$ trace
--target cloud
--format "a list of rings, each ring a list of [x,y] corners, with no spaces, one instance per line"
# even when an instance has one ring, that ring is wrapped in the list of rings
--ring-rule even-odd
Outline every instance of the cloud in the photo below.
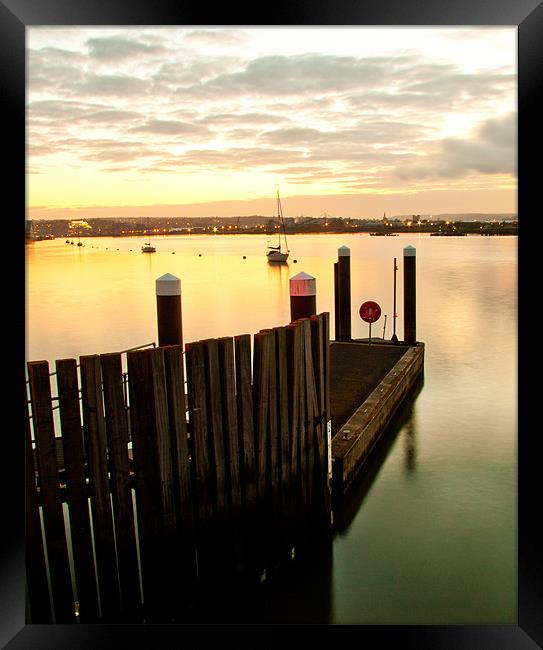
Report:
[[[425,180],[439,178],[459,178],[471,172],[483,174],[495,174],[516,175],[516,115],[511,113],[505,116],[488,120],[481,124],[474,137],[470,138],[446,138],[437,143],[432,153],[424,157],[424,162],[398,167],[395,174],[399,178],[403,180]]]
[[[164,52],[165,48],[161,45],[157,44],[149,44],[135,38],[131,38],[121,35],[114,35],[106,37],[91,38],[86,41],[90,57],[103,61],[118,61],[123,59]]]
[[[147,80],[129,75],[117,74],[89,74],[79,83],[71,85],[72,94],[76,96],[109,97],[118,97],[135,96],[142,97],[148,93]]]
[[[236,29],[226,27],[219,30],[197,30],[186,33],[183,40],[184,42],[208,45],[218,45],[223,46],[235,44],[236,45],[245,44],[250,40],[247,34]]]
[[[43,100],[30,102],[27,107],[28,115],[30,123],[55,124],[60,120],[66,120],[73,124],[82,124],[86,123],[100,125],[108,125],[141,119],[145,116],[135,111],[113,108],[109,105],[88,103],[70,100]]]
[[[156,120],[150,120],[140,126],[131,128],[130,131],[133,132],[147,133],[157,135],[187,135],[200,137],[208,134],[208,130],[206,128],[199,125],[191,124],[178,121],[162,120],[154,119]]]

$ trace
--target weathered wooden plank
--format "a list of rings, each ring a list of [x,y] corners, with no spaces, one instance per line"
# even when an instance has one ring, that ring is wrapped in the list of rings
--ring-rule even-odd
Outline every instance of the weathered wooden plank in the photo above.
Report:
[[[308,509],[307,514],[310,525],[314,518],[314,513],[316,506],[315,484],[316,462],[316,453],[317,424],[316,417],[318,414],[317,395],[312,354],[311,323],[310,319],[304,319],[302,323],[304,335],[304,355],[306,396],[305,407],[306,429],[306,447],[307,469],[306,481],[307,489],[307,503]]]
[[[121,353],[110,353],[100,355],[103,384],[107,443],[109,452],[110,486],[111,489],[121,596],[123,614],[136,617],[141,605],[139,578],[139,569],[137,555],[129,456],[128,451],[129,436],[128,431],[128,419],[125,402]]]
[[[330,503],[329,507],[330,511],[330,521],[332,527],[333,525],[332,492],[333,485],[332,456],[332,428],[330,398],[331,390],[330,386],[331,376],[330,349],[331,351],[330,334],[330,315],[327,311],[322,314],[323,334],[323,355],[324,377],[324,400],[326,431],[326,452],[328,475],[328,490]]]
[[[322,315],[323,345],[323,357],[324,379],[324,400],[325,420],[327,424],[327,453],[328,461],[329,483],[331,485],[332,472],[331,468],[332,464],[331,459],[331,423],[330,400],[330,385],[331,369],[330,360],[330,314],[325,311]]]
[[[164,356],[164,348],[153,348],[149,353],[151,362],[152,384],[151,388],[153,397],[155,425],[154,430],[154,436],[156,448],[157,476],[157,481],[160,509],[160,528],[162,536],[170,539],[174,537],[176,529],[175,502],[174,494],[175,492],[173,466],[173,457],[169,429],[169,421],[166,382]]]
[[[230,515],[231,522],[237,522],[241,516],[240,452],[237,415],[235,385],[234,354],[233,338],[226,337],[218,339],[219,367],[219,372],[221,388],[221,399],[223,410],[223,424],[226,467],[226,479],[228,487]]]
[[[175,490],[178,546],[177,550],[180,582],[180,593],[186,599],[190,597],[197,581],[196,555],[195,544],[195,528],[191,474],[191,464],[186,417],[186,410],[184,384],[183,353],[182,345],[164,347],[164,353],[171,447],[172,451],[172,464],[176,489]]]
[[[305,334],[303,324],[303,320],[299,320],[300,331],[300,339],[298,348],[295,352],[299,359],[300,375],[300,387],[298,404],[300,428],[299,427],[298,446],[298,530],[299,546],[306,546],[308,539],[308,490],[307,483],[308,479],[307,468],[307,452],[308,448],[307,443],[308,436],[307,415],[307,394],[306,375],[305,352]]]
[[[100,360],[98,355],[80,356],[80,365],[85,448],[88,467],[91,508],[99,590],[102,617],[106,620],[117,619],[120,611],[120,599],[112,514],[108,477],[107,443],[106,428],[103,406]]]
[[[302,331],[299,323],[295,322],[286,327],[287,343],[287,363],[289,423],[289,461],[290,469],[287,489],[283,490],[288,518],[287,535],[291,549],[295,547],[298,541],[299,516],[300,506],[300,464],[299,460],[300,440],[302,425],[300,407],[300,395],[302,388],[302,370],[301,357],[299,353],[301,342]]]
[[[269,403],[268,392],[270,365],[269,345],[265,343],[269,335],[265,331],[254,335],[253,380],[253,393],[255,441],[255,450],[257,485],[257,499],[258,507],[265,502],[266,489],[268,422],[268,409]]]
[[[288,382],[287,341],[287,327],[279,327],[274,329],[276,337],[276,373],[278,401],[278,417],[279,455],[281,497],[281,505],[284,501],[282,496],[283,486],[289,481],[289,465],[290,451],[289,428]]]
[[[274,328],[276,339],[276,346],[275,350],[276,362],[276,374],[278,401],[278,434],[279,456],[279,479],[280,485],[278,530],[280,534],[280,547],[279,552],[282,557],[288,560],[291,556],[291,547],[289,534],[288,505],[289,498],[288,494],[290,475],[290,450],[289,413],[288,402],[289,398],[288,389],[287,331],[286,327]]]
[[[98,618],[98,599],[93,551],[88,499],[88,491],[86,483],[86,470],[80,407],[77,363],[75,359],[56,360],[57,385],[60,421],[63,441],[65,477],[66,485],[66,497],[69,513],[76,587],[79,604],[79,616],[82,623],[95,622]]]
[[[161,497],[159,489],[159,476],[157,455],[154,383],[150,349],[128,352],[127,361],[129,384],[130,410],[137,516],[137,526],[139,542],[145,618],[151,621],[155,620],[159,606],[161,588],[160,584],[163,577],[163,552],[160,548],[161,526]]]
[[[164,354],[164,348],[160,347],[149,351],[151,362],[152,383],[151,390],[153,396],[155,425],[153,433],[156,446],[158,508],[160,512],[159,535],[155,552],[157,556],[157,568],[156,603],[153,603],[153,620],[172,620],[177,608],[185,601],[186,594],[180,587],[184,571],[184,557],[180,556],[177,532],[176,503],[176,484],[174,468],[174,454],[169,426],[169,406]]]
[[[250,517],[254,511],[256,504],[256,473],[255,448],[252,383],[251,376],[251,338],[249,334],[235,336],[236,395],[239,433],[240,453],[240,472],[242,488],[242,498],[244,517]]]
[[[334,314],[335,336],[335,341],[341,341],[341,316],[339,294],[338,264],[338,262],[334,262]]]
[[[207,410],[209,438],[209,451],[212,464],[212,474],[215,478],[214,482],[216,506],[216,523],[221,527],[229,518],[229,499],[226,472],[225,443],[223,431],[221,388],[221,381],[219,363],[218,341],[214,339],[203,341],[206,384]]]
[[[331,504],[328,472],[327,433],[326,403],[325,352],[325,327],[323,313],[311,318],[311,338],[316,394],[315,425],[316,438],[315,491],[317,502],[316,522],[317,528],[317,534],[322,535],[322,531],[327,531],[331,522]]]
[[[64,518],[59,486],[59,478],[56,451],[54,424],[51,401],[51,390],[49,374],[49,364],[45,361],[36,361],[27,363],[31,401],[39,471],[39,482],[42,501],[45,536],[55,618],[56,623],[74,622],[74,603],[69,565]]]
[[[242,563],[247,570],[247,575],[254,578],[257,571],[259,551],[257,529],[257,486],[253,400],[252,371],[251,336],[247,335],[235,336],[235,355],[236,391],[240,453],[240,476],[242,491],[242,529],[243,539],[242,546],[243,556]]]
[[[269,370],[268,395],[269,405],[268,409],[267,470],[267,477],[269,501],[267,526],[269,530],[268,538],[270,549],[268,557],[272,566],[277,564],[281,531],[280,512],[280,432],[278,428],[278,412],[279,404],[276,352],[276,334],[275,330],[269,330],[266,342],[270,359]]]
[[[322,313],[311,317],[310,321],[311,329],[311,344],[314,375],[315,397],[314,411],[316,440],[316,468],[315,477],[316,481],[315,486],[316,492],[324,498],[324,488],[327,483],[326,476],[327,469],[326,448],[325,394],[323,330],[323,324]]]
[[[207,534],[212,530],[215,509],[209,453],[210,446],[208,425],[206,395],[205,360],[204,345],[200,342],[194,342],[186,345],[185,351],[186,355],[187,387],[190,433],[190,445],[194,468],[194,476],[195,482],[194,497],[195,515],[199,536]]]
[[[38,624],[52,623],[52,613],[47,578],[47,572],[37,493],[36,476],[32,446],[29,411],[25,393],[25,480],[25,544],[26,580],[28,595],[28,609],[25,623]]]
[[[177,486],[176,490],[178,530],[181,539],[194,540],[194,515],[193,510],[189,443],[186,418],[186,409],[184,383],[183,356],[183,346],[168,346],[164,348],[164,356],[168,398],[168,409],[174,475]]]

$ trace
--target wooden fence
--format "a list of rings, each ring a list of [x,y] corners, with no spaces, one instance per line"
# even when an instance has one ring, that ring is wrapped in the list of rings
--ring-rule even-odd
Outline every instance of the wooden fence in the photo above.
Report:
[[[185,345],[127,352],[127,373],[123,373],[121,352],[81,357],[55,361],[57,396],[52,397],[50,367],[46,361],[29,362],[26,425],[26,538],[28,622],[160,621],[179,620],[179,612],[189,612],[201,594],[225,580],[250,585],[270,577],[271,573],[331,538],[330,460],[329,317],[328,312],[256,334],[199,341]],[[53,417],[54,400],[58,400],[58,418]]]

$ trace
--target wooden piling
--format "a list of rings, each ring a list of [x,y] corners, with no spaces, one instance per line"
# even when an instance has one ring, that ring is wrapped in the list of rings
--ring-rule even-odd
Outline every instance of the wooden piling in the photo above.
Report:
[[[182,330],[181,280],[168,272],[156,280],[156,295],[158,336],[159,346],[178,345],[182,345],[183,341]]]
[[[312,276],[303,272],[301,272],[289,279],[291,322],[299,319],[309,317],[316,313],[316,279]]]

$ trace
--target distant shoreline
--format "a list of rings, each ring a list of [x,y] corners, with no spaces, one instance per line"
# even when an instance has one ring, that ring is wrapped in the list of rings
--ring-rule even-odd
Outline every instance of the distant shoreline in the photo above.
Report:
[[[275,236],[279,232],[276,220],[270,219],[265,223],[239,226],[235,221],[220,221],[199,225],[189,222],[173,225],[163,222],[150,228],[140,223],[130,225],[125,221],[117,222],[113,221],[98,223],[94,219],[83,222],[33,222],[32,232],[27,232],[27,241],[36,241],[48,239],[99,237],[134,237],[184,235],[233,235],[238,234]],[[518,221],[419,221],[407,219],[403,222],[382,220],[362,223],[354,221],[346,222],[339,220],[324,222],[320,220],[312,220],[301,223],[286,223],[287,237],[302,234],[368,234],[372,236],[394,236],[400,234],[427,233],[435,236],[495,235],[518,235]]]

